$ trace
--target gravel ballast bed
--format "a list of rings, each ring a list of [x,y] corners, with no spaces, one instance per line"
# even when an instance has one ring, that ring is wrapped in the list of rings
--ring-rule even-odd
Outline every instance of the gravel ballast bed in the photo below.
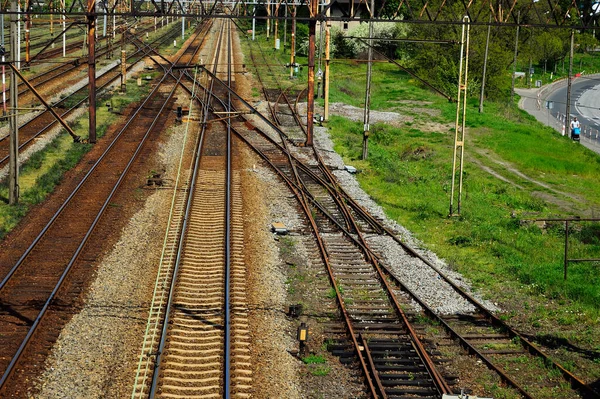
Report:
[[[96,279],[91,285],[86,303],[80,313],[75,315],[62,331],[45,365],[45,371],[36,385],[39,390],[30,396],[37,398],[65,398],[130,397],[146,321],[149,300],[151,296],[157,264],[160,254],[172,194],[172,190],[156,190],[146,201],[142,209],[135,214],[121,233],[121,238],[98,265]],[[178,127],[158,154],[160,164],[165,165],[165,176],[172,178],[180,155],[184,127]]]

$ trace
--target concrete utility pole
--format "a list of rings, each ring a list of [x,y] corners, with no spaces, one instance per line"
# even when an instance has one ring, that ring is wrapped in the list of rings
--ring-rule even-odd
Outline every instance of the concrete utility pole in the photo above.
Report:
[[[252,41],[256,40],[255,39],[255,35],[256,18],[256,5],[254,5],[253,8],[252,28]]]
[[[126,63],[127,59],[125,45],[125,39],[127,28],[123,26],[121,38],[121,92],[125,93],[126,91],[126,84],[127,72]]]
[[[0,46],[5,47],[5,43],[4,26],[4,15],[3,15],[1,16],[0,17]]]
[[[488,23],[488,28],[486,42],[484,60],[482,79],[479,108],[479,113],[483,113],[484,92],[485,88],[486,77],[487,63],[488,57],[489,43],[491,27],[491,14]]]
[[[267,40],[268,40],[270,36],[270,32],[271,26],[270,28],[271,5],[269,4],[267,4],[266,11],[267,11],[266,30],[266,36]]]
[[[184,41],[185,37],[185,16],[182,16],[181,32],[181,36],[182,42]]]
[[[31,8],[31,4],[29,0],[25,0],[25,44],[26,48],[25,59],[25,66],[29,68],[30,58],[30,41],[31,19],[31,14],[30,10]]]
[[[567,94],[566,107],[565,128],[565,132],[570,132],[570,112],[571,100],[572,78],[573,57],[574,49],[574,30],[571,31],[570,54],[569,62]]]
[[[66,4],[65,0],[61,0],[61,6],[63,14],[62,15],[62,31],[63,31],[62,35],[63,57],[66,57]]]
[[[89,83],[88,81],[89,103],[89,143],[96,143],[96,81],[95,50],[95,31],[96,27],[95,23],[96,15],[95,10],[96,4],[95,0],[88,0],[87,20],[88,24],[88,75]]]
[[[279,9],[280,3],[275,4],[275,10],[274,15],[275,19],[274,26],[274,49],[278,51],[278,42],[279,38],[278,25],[278,20],[277,18],[279,14]]]
[[[520,25],[519,27],[520,19],[520,12],[519,10],[517,17],[517,26],[515,44],[514,56],[513,65],[513,72],[511,88],[511,104],[512,104],[514,100],[515,86],[515,78],[517,66],[518,43],[519,37]]]
[[[294,74],[295,54],[295,44],[296,22],[296,7],[294,4],[292,7],[292,30],[291,35],[290,58],[290,78],[293,78]]]
[[[2,65],[2,116],[6,116],[8,112],[7,111],[6,87],[6,72],[4,63],[5,61],[4,47],[2,44],[2,54],[1,59],[3,64]]]
[[[107,0],[102,0],[102,6],[104,11],[103,22],[103,37],[106,37],[107,35],[107,30],[108,16],[108,12],[109,12],[107,4]]]
[[[330,81],[329,77],[330,73],[330,51],[331,29],[331,22],[329,18],[331,10],[327,9],[326,16],[327,16],[325,38],[325,63],[324,86],[324,120],[327,121],[329,120],[329,85]]]
[[[374,0],[371,0],[371,4],[369,25],[368,55],[366,86],[364,117],[364,129],[363,138],[362,159],[365,160],[368,158],[368,139],[370,131],[370,102],[371,80],[372,69],[373,49],[372,50],[373,42],[373,22],[372,22],[374,15]]]
[[[313,144],[314,117],[315,77],[315,46],[316,40],[315,40],[318,5],[318,0],[311,0],[310,3],[309,38],[308,59],[308,90],[307,97],[308,95],[307,104],[307,135],[306,146],[312,146]]]
[[[21,68],[21,24],[20,20],[21,8],[20,3],[21,2],[17,3],[17,11],[19,15],[19,19],[17,21],[17,49],[15,61],[13,61],[13,65],[16,65],[16,68],[20,70]]]
[[[19,179],[18,156],[18,99],[17,76],[15,71],[11,67],[10,90],[10,115],[9,120],[10,132],[9,155],[9,204],[13,205],[18,203],[19,199]],[[17,58],[18,46],[18,31],[19,15],[16,14],[18,8],[17,3],[18,0],[11,0],[10,30],[10,52],[11,62],[14,64]]]
[[[53,28],[54,20],[54,10],[55,12],[54,6],[54,2],[51,0],[50,0],[49,4],[50,16],[50,35],[52,39],[54,36],[54,26]],[[52,43],[51,48],[55,48],[55,44],[53,40]]]
[[[288,6],[286,2],[284,9],[284,37],[283,46],[284,50],[287,44],[287,28],[288,10]]]

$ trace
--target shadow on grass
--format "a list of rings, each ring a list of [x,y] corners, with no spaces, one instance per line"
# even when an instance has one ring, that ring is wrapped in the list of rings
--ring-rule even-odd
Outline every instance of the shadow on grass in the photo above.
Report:
[[[578,353],[582,355],[589,360],[596,361],[600,361],[600,351],[595,351],[591,350],[583,349],[572,344],[568,340],[564,338],[560,338],[552,335],[547,334],[543,335],[536,336],[528,335],[530,336],[524,335],[529,340],[538,343],[549,348],[556,349],[562,348],[570,352]],[[597,383],[600,388],[600,380]]]

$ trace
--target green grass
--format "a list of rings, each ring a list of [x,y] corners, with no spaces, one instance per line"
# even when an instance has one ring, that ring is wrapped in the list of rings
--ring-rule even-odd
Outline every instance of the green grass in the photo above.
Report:
[[[326,362],[326,358],[321,355],[316,355],[312,354],[302,358],[302,361],[306,364],[325,364]]]
[[[10,207],[6,202],[0,202],[0,238],[2,238],[15,226],[31,207],[43,201],[47,194],[51,192],[60,181],[64,172],[74,167],[81,158],[91,147],[90,145],[73,143],[69,135],[61,135],[56,138],[44,150],[33,155],[21,168],[20,189],[21,194],[19,204]],[[8,187],[5,181],[0,186],[0,198],[8,199]]]
[[[534,69],[534,73],[532,76],[532,82],[531,87],[535,87],[535,80],[542,80],[542,84],[547,84],[557,80],[568,76],[569,64],[569,55],[567,54],[564,64],[560,61],[556,67],[556,71],[548,67],[544,74],[544,65],[533,65]],[[600,56],[596,53],[592,52],[590,53],[575,53],[573,59],[573,75],[578,73],[591,74],[600,72]],[[529,60],[519,59],[517,70],[525,72],[529,66]],[[515,80],[517,87],[527,87],[528,85],[525,78]]]
[[[358,176],[361,185],[385,210],[388,215],[410,229],[432,249],[481,287],[507,280],[534,287],[535,294],[542,294],[552,299],[566,298],[598,314],[600,307],[600,280],[595,263],[570,264],[568,281],[563,281],[562,268],[564,233],[560,224],[544,231],[531,224],[521,224],[520,219],[532,215],[539,217],[574,214],[600,206],[600,185],[596,183],[600,168],[600,156],[540,125],[524,113],[502,104],[486,103],[485,114],[477,113],[477,101],[469,100],[467,112],[467,142],[461,217],[448,219],[451,181],[453,126],[456,110],[455,105],[418,87],[412,79],[387,64],[376,64],[373,76],[373,108],[398,111],[414,118],[399,126],[373,124],[369,141],[369,160],[361,161],[363,123],[332,116],[327,124],[337,150],[347,162],[363,170]],[[591,258],[600,256],[598,227],[581,225],[572,232],[572,255]],[[362,107],[364,85],[339,78],[333,80],[331,102],[340,101]],[[363,76],[364,66],[341,63],[334,65],[333,76]],[[506,183],[485,171],[473,160],[490,168],[514,183]],[[439,123],[438,129],[419,129],[425,123]],[[549,201],[540,193],[553,197],[560,205]],[[511,172],[510,167],[526,176]],[[540,186],[537,181],[544,182],[548,187]],[[565,317],[564,323],[574,322]],[[424,115],[423,109],[433,116]]]

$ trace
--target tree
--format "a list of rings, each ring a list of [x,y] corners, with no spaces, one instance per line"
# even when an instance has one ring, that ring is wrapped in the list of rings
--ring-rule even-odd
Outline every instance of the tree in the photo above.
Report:
[[[556,62],[566,55],[565,48],[565,41],[561,39],[561,37],[554,32],[545,31],[536,35],[534,39],[535,45],[535,52],[537,56],[537,61],[544,64],[544,73],[547,72],[548,67],[553,68]]]

